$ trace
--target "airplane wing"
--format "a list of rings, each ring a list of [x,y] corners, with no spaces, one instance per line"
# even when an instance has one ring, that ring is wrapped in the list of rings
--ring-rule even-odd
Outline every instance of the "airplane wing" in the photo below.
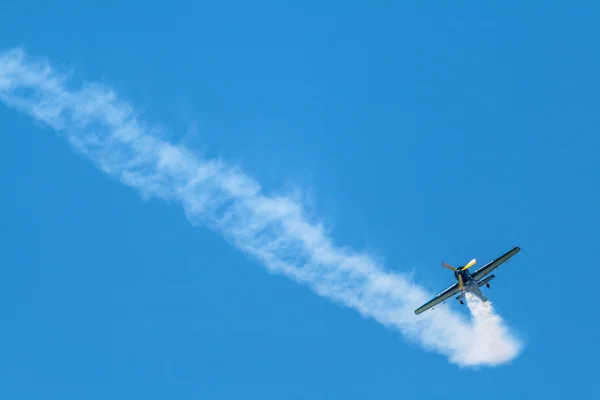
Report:
[[[457,282],[439,294],[431,300],[415,310],[415,314],[419,315],[425,311],[445,301],[449,298],[453,296],[461,291],[458,286],[458,282]]]
[[[507,261],[513,256],[521,250],[519,247],[514,247],[514,248],[498,258],[488,263],[473,273],[473,278],[478,281],[498,267],[502,264]]]

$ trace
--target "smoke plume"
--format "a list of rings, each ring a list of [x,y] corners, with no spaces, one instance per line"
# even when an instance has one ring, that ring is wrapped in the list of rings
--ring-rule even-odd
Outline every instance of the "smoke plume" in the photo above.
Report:
[[[180,204],[192,225],[207,227],[222,235],[236,248],[271,272],[285,275],[335,303],[355,310],[362,315],[402,334],[408,340],[447,357],[450,362],[463,366],[498,365],[514,359],[521,351],[521,344],[493,311],[490,304],[478,304],[476,299],[468,299],[470,318],[451,310],[446,304],[417,317],[413,310],[433,296],[404,275],[388,271],[369,254],[338,246],[318,221],[308,215],[301,201],[290,195],[270,195],[262,190],[258,182],[236,167],[221,160],[203,158],[183,146],[170,143],[163,139],[158,129],[142,119],[131,105],[121,100],[114,90],[98,83],[88,82],[77,87],[45,60],[31,58],[21,47],[0,53],[0,100],[6,105],[49,127],[70,142],[73,147],[105,173],[136,190],[144,197],[155,197]]]

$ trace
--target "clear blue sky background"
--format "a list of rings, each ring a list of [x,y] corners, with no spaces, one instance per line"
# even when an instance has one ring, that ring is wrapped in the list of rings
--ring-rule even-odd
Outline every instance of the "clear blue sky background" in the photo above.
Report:
[[[525,250],[498,273],[489,294],[496,308],[527,343],[524,353],[508,366],[462,371],[443,357],[406,344],[400,336],[350,310],[339,308],[286,278],[273,276],[241,255],[209,230],[192,228],[179,208],[157,201],[143,202],[134,191],[108,178],[73,152],[64,140],[5,107],[0,107],[0,268],[0,396],[4,399],[188,399],[434,399],[463,392],[488,399],[525,398],[593,398],[600,393],[597,373],[599,329],[597,303],[600,184],[598,7],[589,2],[505,2],[503,7],[464,2],[397,5],[393,2],[367,2],[351,6],[346,2],[213,2],[172,1],[160,5],[139,1],[12,1],[0,7],[0,48],[25,45],[29,53],[75,69],[76,78],[105,81],[145,112],[146,118],[165,126],[176,140],[239,164],[269,189],[298,185],[311,191],[318,215],[332,227],[335,242],[374,252],[391,270],[411,272],[418,283],[436,293],[454,281],[439,262],[463,263],[476,256],[482,264],[518,244]]]

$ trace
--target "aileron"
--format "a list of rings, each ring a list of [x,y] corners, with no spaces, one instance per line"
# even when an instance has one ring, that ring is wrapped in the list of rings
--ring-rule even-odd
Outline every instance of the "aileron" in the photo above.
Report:
[[[445,301],[459,292],[458,283],[454,284],[447,289],[439,294],[431,300],[416,310],[414,311],[417,315],[422,313],[435,306]]]
[[[475,280],[479,280],[483,278],[501,265],[507,261],[521,250],[520,247],[515,247],[503,255],[485,265],[473,273],[473,277]]]

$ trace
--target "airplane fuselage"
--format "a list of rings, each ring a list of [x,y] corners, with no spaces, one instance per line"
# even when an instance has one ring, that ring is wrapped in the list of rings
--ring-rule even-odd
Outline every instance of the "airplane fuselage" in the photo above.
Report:
[[[488,302],[488,298],[484,295],[480,289],[480,284],[473,277],[469,270],[463,270],[461,266],[454,273],[455,278],[458,282],[459,278],[459,274],[462,278],[463,282],[463,292],[456,299],[462,304],[464,304],[462,299],[466,293],[470,293],[474,295],[484,302]]]

